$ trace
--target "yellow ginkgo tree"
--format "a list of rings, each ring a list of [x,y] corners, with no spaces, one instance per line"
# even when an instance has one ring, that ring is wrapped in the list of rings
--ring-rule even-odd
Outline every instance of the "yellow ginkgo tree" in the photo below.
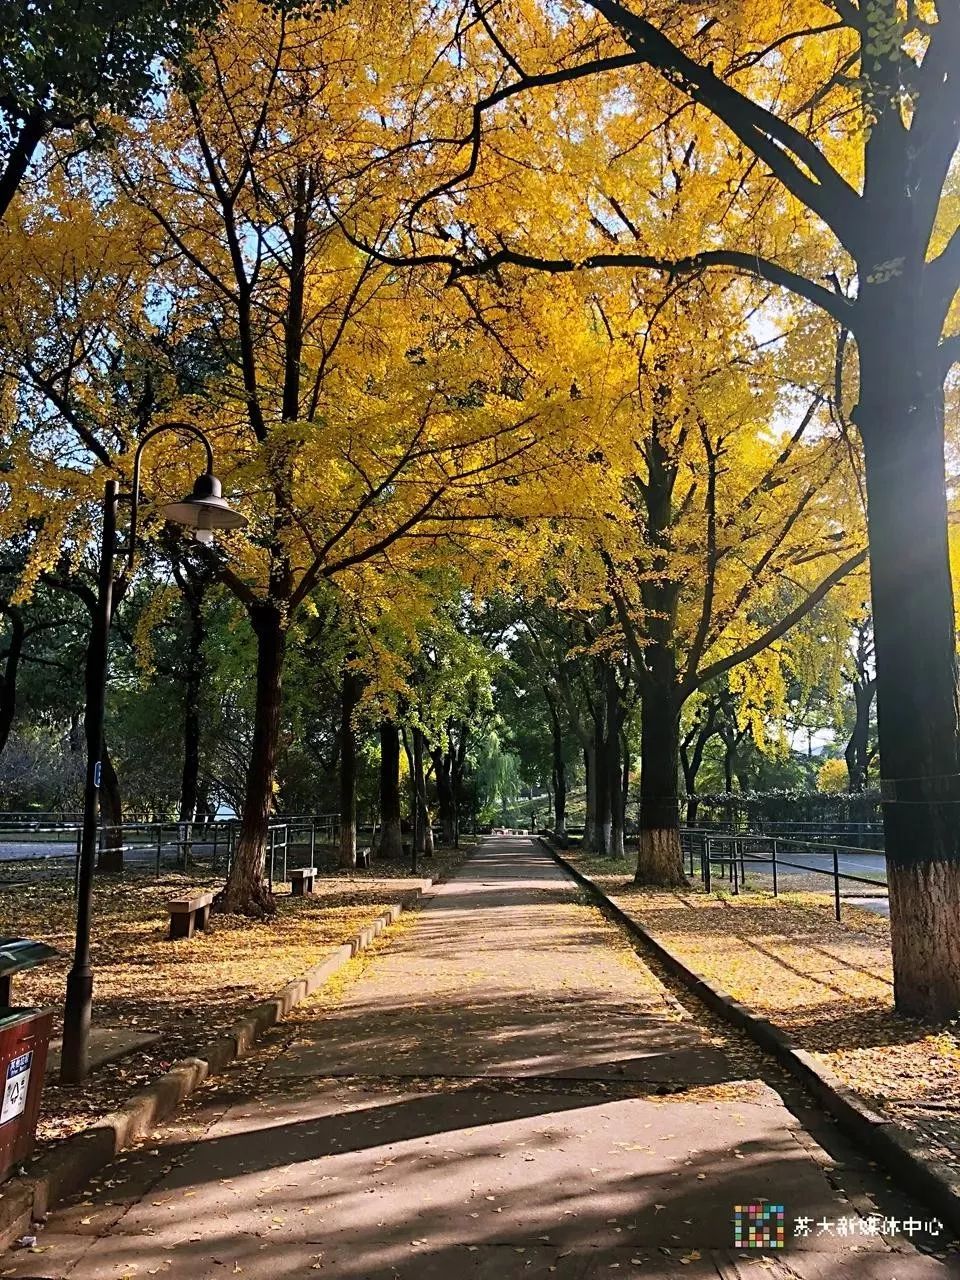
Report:
[[[75,177],[78,188],[24,202],[23,221],[47,218],[68,293],[82,280],[82,307],[54,303],[20,319],[13,371],[49,424],[47,433],[21,421],[8,455],[41,516],[35,563],[62,547],[68,511],[76,513],[75,545],[106,474],[126,474],[137,437],[156,421],[185,420],[201,424],[213,439],[218,465],[250,525],[210,558],[217,577],[242,602],[258,641],[254,731],[239,843],[221,905],[254,912],[271,906],[262,883],[264,841],[273,799],[285,649],[293,620],[325,581],[355,596],[415,578],[437,560],[471,562],[495,551],[494,521],[550,514],[567,501],[565,443],[589,414],[582,398],[529,380],[463,298],[428,277],[412,279],[364,255],[343,234],[333,213],[340,153],[353,157],[369,128],[369,79],[376,67],[404,69],[417,44],[386,49],[352,6],[333,14],[296,16],[239,3],[198,36],[194,52],[136,120],[117,123],[118,145]],[[182,489],[191,461],[175,437],[160,437],[145,464],[145,490],[152,496]],[[85,201],[90,236],[74,240],[67,204]],[[98,276],[97,252],[112,265],[111,286],[124,303],[113,308]],[[129,259],[107,243],[111,226],[131,253]],[[48,501],[55,492],[65,498],[51,520]],[[45,352],[42,370],[27,367],[37,349]]]
[[[951,0],[905,5],[898,0],[792,0],[776,6],[744,0],[718,10],[661,4],[658,0],[478,0],[437,8],[438,44],[455,48],[462,68],[459,110],[437,123],[418,99],[410,113],[411,141],[427,172],[418,196],[381,221],[389,229],[376,243],[384,259],[443,266],[460,282],[513,266],[552,274],[619,269],[671,282],[707,271],[752,276],[824,315],[848,334],[858,373],[849,408],[865,453],[881,772],[897,1003],[903,1011],[950,1017],[960,1008],[960,723],[956,631],[948,549],[944,387],[960,355],[957,307],[960,267],[956,158],[960,136],[960,80],[954,72],[960,37],[960,12]],[[685,235],[651,236],[652,219],[692,150],[712,157],[699,183],[687,183],[681,200]],[[562,211],[577,205],[586,234],[573,232]],[[377,227],[358,217],[355,236],[369,240]],[[535,198],[551,217],[531,216]],[[380,179],[385,209],[392,193]]]
[[[555,571],[569,607],[595,610],[610,602],[631,662],[631,677],[641,700],[641,762],[637,882],[674,886],[684,880],[679,833],[680,723],[686,701],[734,672],[741,685],[750,669],[756,685],[777,688],[791,632],[833,590],[856,574],[867,558],[864,517],[857,481],[858,457],[831,418],[829,388],[798,389],[785,379],[792,366],[787,354],[729,326],[729,317],[741,304],[735,283],[676,294],[649,313],[636,307],[631,288],[611,284],[591,304],[604,312],[600,333],[609,335],[595,461],[614,490],[608,501],[617,518],[597,521],[578,554],[560,561]],[[770,700],[755,691],[752,701],[759,708]]]

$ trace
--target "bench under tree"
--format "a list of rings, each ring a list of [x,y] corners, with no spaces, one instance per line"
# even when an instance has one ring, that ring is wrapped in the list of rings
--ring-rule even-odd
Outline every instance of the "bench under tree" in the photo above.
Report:
[[[191,938],[196,930],[205,930],[208,924],[214,893],[204,892],[169,901],[168,908],[170,916],[169,939]]]
[[[318,874],[317,867],[306,867],[291,870],[290,875],[292,896],[312,895],[315,890],[315,882]]]

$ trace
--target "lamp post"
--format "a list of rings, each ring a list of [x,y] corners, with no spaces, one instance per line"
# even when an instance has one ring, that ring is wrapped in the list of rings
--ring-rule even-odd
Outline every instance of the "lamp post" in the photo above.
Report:
[[[99,799],[109,633],[112,617],[118,503],[122,498],[117,480],[106,481],[103,500],[102,548],[96,605],[87,660],[85,717],[87,753],[82,830],[77,882],[76,938],[73,963],[67,978],[60,1077],[63,1083],[80,1083],[90,1071],[88,1050],[93,988],[90,946],[94,860],[99,822]],[[197,477],[191,494],[163,508],[167,520],[193,529],[197,540],[209,544],[216,529],[239,529],[247,524],[244,517],[229,507],[222,495],[222,486],[213,472],[213,451],[207,436],[192,423],[170,422],[149,430],[141,439],[135,452],[131,493],[126,496],[132,505],[124,573],[132,571],[136,546],[141,457],[147,442],[165,431],[187,432],[202,442],[206,456],[206,470]]]

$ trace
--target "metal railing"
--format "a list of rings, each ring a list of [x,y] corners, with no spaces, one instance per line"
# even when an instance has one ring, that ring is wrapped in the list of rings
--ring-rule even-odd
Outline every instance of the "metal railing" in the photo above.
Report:
[[[874,822],[843,822],[830,824],[811,822],[765,823],[758,834],[781,837],[795,837],[821,844],[853,844],[861,849],[882,853],[885,847],[883,823]]]
[[[59,811],[0,811],[0,830],[4,833],[19,833],[27,835],[34,833],[46,833],[52,830],[65,830],[81,824],[83,816],[82,811],[57,810]],[[124,816],[129,825],[154,824],[161,821],[169,822],[175,820],[170,816],[162,818],[153,812],[135,810]]]
[[[158,879],[165,865],[181,870],[207,863],[211,872],[229,875],[240,830],[239,818],[180,822],[125,822],[121,825],[102,824],[98,831],[97,861],[99,865],[113,853],[122,855],[124,870],[151,866]],[[48,878],[72,874],[76,891],[82,826],[79,822],[61,821],[47,825],[33,824],[29,829],[30,840],[23,840],[24,828],[7,823],[8,815],[0,815],[0,885],[13,882],[2,874],[2,869],[30,867],[32,874]],[[314,865],[318,847],[335,844],[339,838],[339,814],[330,814],[282,819],[269,823],[266,868],[271,887],[275,880],[287,881],[292,858],[296,865]],[[306,851],[307,862],[300,862],[297,851]],[[32,845],[48,847],[43,851],[32,852]],[[49,848],[64,845],[64,853]]]
[[[747,867],[765,867],[770,869],[773,895],[779,897],[781,871],[796,871],[829,877],[833,883],[834,909],[837,921],[841,919],[841,881],[887,889],[887,881],[841,869],[840,859],[863,857],[878,858],[878,849],[827,843],[820,840],[804,840],[791,835],[724,834],[702,829],[682,829],[681,843],[691,879],[699,871],[706,892],[711,892],[715,867],[719,868],[720,878],[727,880],[732,893],[737,895],[746,884]],[[826,867],[797,862],[796,857],[829,858],[831,865]]]
[[[770,792],[748,793],[742,794],[699,794],[695,797],[683,796],[683,802],[688,803],[695,798],[699,815],[696,826],[723,825],[729,830],[745,834],[764,832],[788,823],[823,828],[882,825],[882,813],[879,794],[874,792],[860,794],[838,793],[834,795],[815,793],[805,795]]]
[[[83,816],[82,811],[0,811],[0,838],[17,833],[30,834],[42,834],[52,831],[71,830],[82,824]],[[124,810],[124,827],[163,825],[167,826],[183,821],[170,815],[158,817],[156,813],[140,813],[135,810],[129,813]],[[278,814],[274,820],[280,822],[296,822],[339,823],[339,813],[329,814]],[[211,816],[193,819],[196,824],[206,826],[235,824],[240,820],[234,815],[222,816]]]

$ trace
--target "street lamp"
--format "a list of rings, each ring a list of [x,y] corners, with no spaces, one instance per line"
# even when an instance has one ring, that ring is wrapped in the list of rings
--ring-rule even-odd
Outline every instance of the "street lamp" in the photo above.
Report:
[[[67,978],[60,1076],[62,1083],[80,1083],[89,1072],[88,1050],[94,976],[90,964],[90,938],[94,861],[99,821],[99,797],[109,634],[112,615],[118,503],[121,499],[118,481],[109,480],[104,488],[102,550],[98,582],[97,606],[93,618],[86,672],[86,711],[87,758],[81,843],[78,863],[76,937],[73,963]],[[122,497],[131,503],[131,510],[125,572],[132,571],[136,546],[140,485],[140,465],[144,448],[151,439],[165,431],[190,433],[203,444],[206,456],[206,470],[197,477],[192,492],[180,501],[161,508],[167,520],[193,529],[198,542],[210,543],[214,530],[240,529],[248,522],[222,498],[222,485],[214,473],[211,442],[199,428],[187,422],[169,422],[152,429],[142,437],[135,452],[131,493]]]

